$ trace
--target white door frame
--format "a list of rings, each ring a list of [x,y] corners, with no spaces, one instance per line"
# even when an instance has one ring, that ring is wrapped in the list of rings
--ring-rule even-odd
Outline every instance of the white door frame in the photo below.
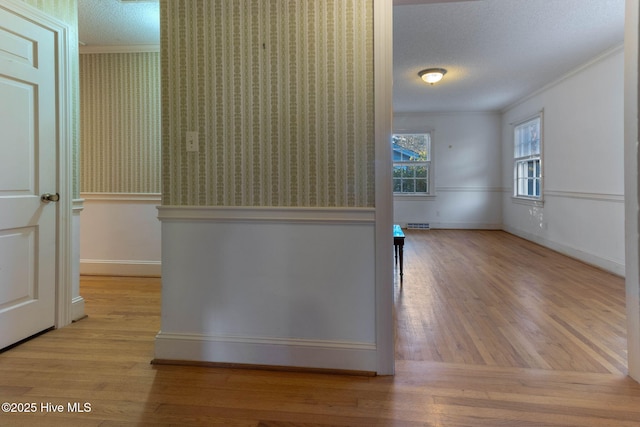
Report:
[[[72,126],[71,117],[70,32],[68,25],[21,1],[15,0],[4,0],[0,7],[50,30],[56,34],[55,40],[57,61],[56,68],[56,89],[58,113],[57,118],[57,155],[58,159],[57,180],[57,191],[60,195],[60,200],[56,204],[57,213],[56,236],[56,308],[55,327],[59,328],[71,323],[71,310],[72,258],[71,254],[72,186]]]
[[[375,225],[376,305],[376,321],[377,373],[381,375],[393,375],[395,367],[395,326],[393,316],[394,295],[393,264],[389,260],[389,255],[392,251],[393,202],[391,167],[391,162],[392,104],[392,86],[393,76],[392,66],[393,6],[391,0],[374,0],[374,61],[375,125]]]
[[[640,383],[640,239],[638,222],[640,218],[639,201],[639,151],[638,146],[640,121],[638,116],[639,84],[639,68],[638,64],[640,31],[639,17],[640,9],[636,0],[627,0],[625,4],[625,54],[624,123],[625,209],[625,272],[626,294],[627,336],[627,346],[628,374]]]

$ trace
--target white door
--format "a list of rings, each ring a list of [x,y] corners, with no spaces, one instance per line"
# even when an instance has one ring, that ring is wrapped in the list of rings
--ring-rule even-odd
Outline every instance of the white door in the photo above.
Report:
[[[0,6],[0,349],[55,325],[56,303],[56,241],[57,203],[41,201],[41,194],[57,192],[57,123],[55,33]]]

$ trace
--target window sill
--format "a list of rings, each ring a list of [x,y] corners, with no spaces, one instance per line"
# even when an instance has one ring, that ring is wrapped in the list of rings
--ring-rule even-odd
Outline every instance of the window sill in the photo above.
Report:
[[[393,193],[393,196],[394,200],[401,200],[405,201],[414,200],[425,200],[423,201],[435,200],[436,196],[433,194],[411,194]]]
[[[541,197],[540,199],[523,197],[512,196],[512,202],[518,204],[530,206],[541,207],[545,206],[544,205],[544,201]]]

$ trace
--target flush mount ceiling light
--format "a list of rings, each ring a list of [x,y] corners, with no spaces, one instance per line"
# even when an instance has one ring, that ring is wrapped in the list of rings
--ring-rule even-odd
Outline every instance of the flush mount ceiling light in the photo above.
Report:
[[[427,83],[431,85],[440,81],[447,72],[444,68],[431,68],[430,69],[426,69],[419,72],[418,75]]]

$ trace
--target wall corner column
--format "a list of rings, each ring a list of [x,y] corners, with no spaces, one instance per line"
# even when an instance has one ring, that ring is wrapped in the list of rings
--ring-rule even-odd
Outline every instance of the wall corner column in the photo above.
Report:
[[[638,138],[638,129],[640,120],[639,111],[639,76],[638,71],[639,49],[639,13],[640,9],[637,0],[627,0],[625,15],[625,65],[624,134],[625,200],[625,265],[627,316],[628,368],[629,376],[640,382],[640,274],[639,270],[640,260],[640,249],[639,221],[640,223],[638,168],[639,163]]]
[[[393,307],[393,268],[390,257],[392,240],[393,206],[391,166],[391,139],[393,111],[392,107],[393,57],[393,5],[391,0],[375,0],[374,4],[375,110],[375,165],[376,255],[376,332],[377,354],[377,374],[382,375],[393,375],[395,363]]]

